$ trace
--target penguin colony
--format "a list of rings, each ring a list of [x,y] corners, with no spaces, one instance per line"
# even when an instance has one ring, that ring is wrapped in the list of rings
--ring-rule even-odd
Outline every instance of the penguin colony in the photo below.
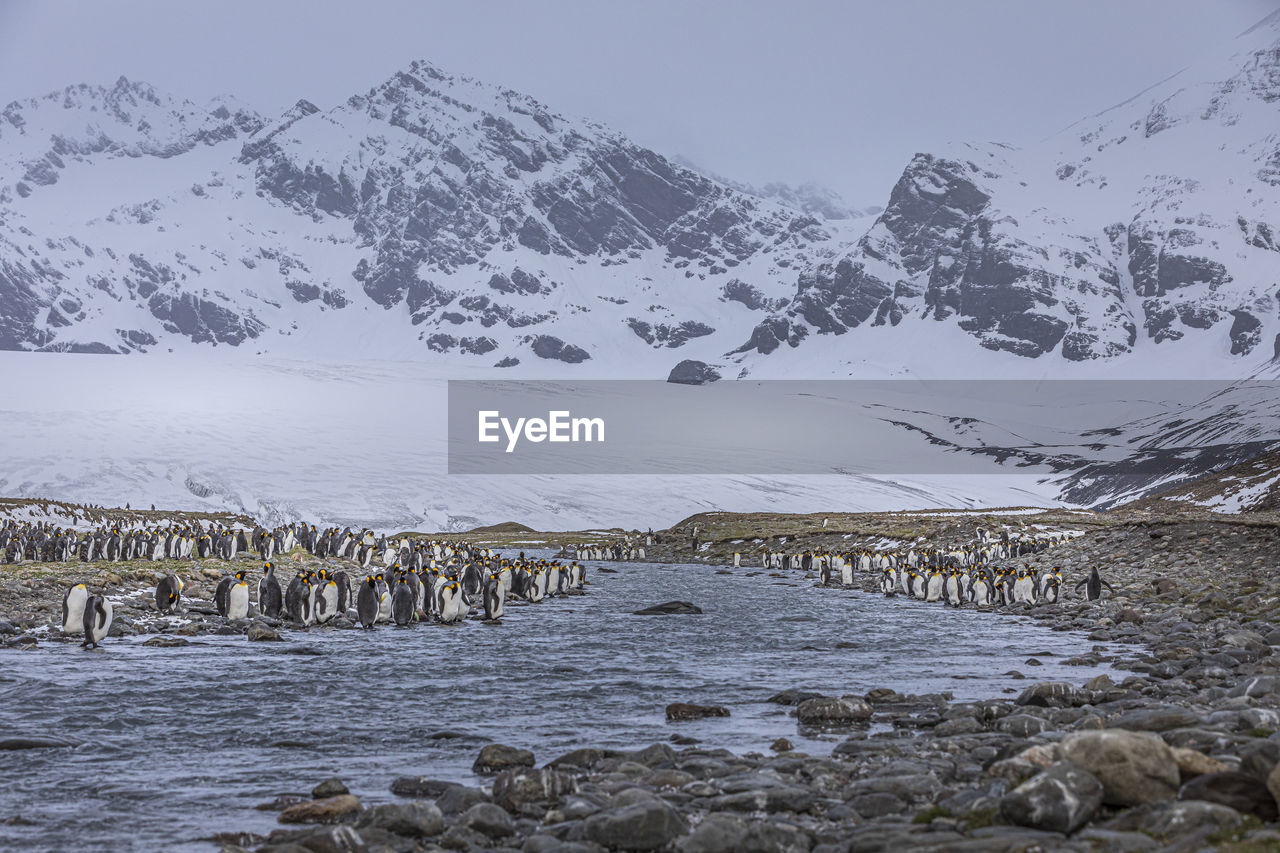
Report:
[[[956,608],[968,603],[983,606],[1054,603],[1064,595],[1061,567],[1052,567],[1037,573],[1028,565],[1016,566],[1007,561],[1045,551],[1068,540],[1072,534],[1062,533],[1029,537],[1005,534],[993,541],[980,530],[977,542],[954,549],[914,548],[885,551],[864,549],[835,553],[819,549],[793,553],[765,549],[761,557],[764,568],[817,570],[821,585],[853,586],[855,573],[879,575],[879,590],[888,596],[902,594],[929,602],[943,602]],[[1104,587],[1115,593],[1095,568],[1073,588],[1077,591],[1083,586],[1088,600],[1099,600]],[[734,566],[741,566],[741,553],[734,554]]]
[[[567,545],[562,549],[562,553],[571,554],[577,560],[612,561],[643,561],[646,557],[645,547],[630,542],[607,545],[591,544],[573,544]]]
[[[322,625],[343,614],[367,630],[382,622],[405,626],[422,620],[456,624],[473,613],[487,620],[501,619],[508,596],[536,603],[552,597],[584,593],[586,568],[578,562],[525,558],[507,559],[490,549],[449,541],[376,536],[372,531],[316,527],[300,523],[275,529],[235,530],[194,526],[172,529],[102,527],[84,534],[43,524],[10,524],[0,527],[0,554],[5,562],[117,562],[127,560],[235,559],[255,552],[263,561],[262,577],[253,585],[246,569],[224,574],[214,589],[213,604],[219,616],[234,620],[256,614],[287,619],[299,626]],[[76,583],[64,593],[61,628],[66,635],[83,634],[85,648],[93,648],[109,633],[112,617],[111,602],[102,595],[91,595],[83,583]],[[334,558],[355,563],[355,580],[345,569],[302,569],[282,587],[274,558],[299,546],[318,558]],[[155,586],[156,611],[168,614],[182,611],[183,581],[169,572]]]

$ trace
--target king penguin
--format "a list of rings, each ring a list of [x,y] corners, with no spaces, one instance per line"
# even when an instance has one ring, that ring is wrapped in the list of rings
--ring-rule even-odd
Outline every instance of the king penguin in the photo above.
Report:
[[[228,602],[230,589],[235,580],[234,576],[230,575],[224,575],[220,580],[215,588],[214,595],[214,604],[217,612],[221,617],[226,617],[228,613]]]
[[[64,595],[62,611],[62,629],[64,633],[69,635],[83,632],[83,619],[88,598],[87,587],[82,583],[77,583],[68,589]]]
[[[963,587],[961,575],[958,567],[953,567],[946,577],[944,585],[945,599],[947,604],[957,607],[961,606],[963,599]]]
[[[356,598],[356,605],[358,620],[361,627],[365,629],[373,629],[377,620],[379,607],[379,597],[375,580],[371,574],[360,583]]]
[[[934,602],[938,601],[942,598],[944,582],[942,572],[936,567],[930,569],[926,584],[926,595],[925,600],[928,602]]]
[[[391,592],[383,573],[380,572],[374,575],[374,578],[378,595],[378,621],[383,623],[391,620]]]
[[[85,638],[81,646],[87,649],[96,647],[108,634],[111,626],[113,615],[111,602],[101,595],[93,595],[87,599],[84,608],[82,626]]]
[[[1109,583],[1102,579],[1096,566],[1093,566],[1088,577],[1082,580],[1076,585],[1075,590],[1078,592],[1081,586],[1085,586],[1086,598],[1091,601],[1095,601],[1100,599],[1103,587],[1111,591],[1112,595],[1115,596],[1115,590]]]
[[[246,574],[243,570],[237,572],[234,576],[234,581],[230,586],[227,595],[227,605],[226,618],[233,620],[245,619],[248,615],[249,599],[248,587],[245,578]]]
[[[397,626],[405,627],[411,624],[415,615],[416,603],[413,591],[405,577],[402,573],[395,581],[391,597],[391,603],[392,619]]]
[[[486,578],[483,588],[483,607],[486,620],[500,619],[503,615],[505,599],[505,589],[500,574],[495,573],[490,575]]]
[[[264,565],[264,575],[258,585],[258,609],[261,615],[270,618],[279,618],[283,602],[281,587],[275,576],[275,563],[267,561]]]
[[[173,611],[179,606],[183,587],[181,580],[173,572],[164,576],[156,586],[155,595],[155,601],[157,610],[162,613],[169,613]]]

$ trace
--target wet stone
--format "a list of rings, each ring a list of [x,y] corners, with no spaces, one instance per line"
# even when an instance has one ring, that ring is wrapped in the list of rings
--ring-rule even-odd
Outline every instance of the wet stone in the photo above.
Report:
[[[515,767],[531,767],[535,764],[534,755],[531,751],[512,747],[500,744],[489,744],[482,748],[473,766],[473,772],[483,775],[496,773],[502,770]]]

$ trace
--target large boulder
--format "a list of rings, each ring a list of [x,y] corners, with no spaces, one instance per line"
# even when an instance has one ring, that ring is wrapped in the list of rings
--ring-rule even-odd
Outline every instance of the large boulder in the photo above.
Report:
[[[1277,815],[1277,802],[1269,792],[1254,776],[1239,772],[1228,771],[1198,775],[1182,787],[1178,795],[1180,800],[1193,800],[1209,802],[1227,806],[1242,814],[1252,814],[1264,822],[1276,821]]]
[[[505,770],[495,778],[493,786],[493,801],[513,814],[539,814],[544,810],[559,803],[564,797],[577,791],[578,787],[573,776],[553,769],[519,769]]]
[[[504,838],[515,833],[514,823],[507,811],[497,805],[490,803],[477,803],[461,815],[459,819],[459,824],[491,838]]]
[[[480,774],[494,774],[506,769],[517,767],[532,767],[535,762],[534,755],[531,751],[512,747],[500,744],[490,744],[483,747],[473,765],[473,772]]]
[[[1093,698],[1089,693],[1066,682],[1052,681],[1036,683],[1025,688],[1015,701],[1017,705],[1026,706],[1060,708],[1077,707],[1089,704]]]
[[[1062,741],[1062,753],[1064,758],[1096,777],[1103,787],[1103,803],[1119,806],[1130,806],[1175,799],[1180,781],[1178,764],[1169,746],[1154,735],[1115,729],[1100,731],[1085,731],[1068,734]]]
[[[1199,801],[1181,801],[1141,806],[1123,813],[1108,823],[1109,828],[1122,831],[1137,831],[1154,838],[1163,839],[1188,838],[1207,831],[1238,829],[1242,824],[1241,815],[1229,807],[1214,803]]]
[[[647,799],[618,808],[610,809],[590,816],[584,821],[583,832],[585,839],[609,849],[636,851],[656,850],[665,847],[677,838],[687,833],[689,828],[684,818],[669,805],[659,799]]]
[[[444,831],[444,819],[441,811],[435,804],[428,802],[412,802],[375,805],[363,812],[356,823],[357,828],[374,827],[395,835],[413,838],[421,838],[435,836]]]
[[[705,705],[678,702],[669,704],[666,708],[666,718],[670,721],[681,721],[696,720],[711,717],[726,717],[730,716],[729,710],[721,706]]]
[[[1172,729],[1194,727],[1202,722],[1199,716],[1185,709],[1172,706],[1153,708],[1138,708],[1124,712],[1107,723],[1108,728],[1125,729],[1136,731],[1164,732]]]
[[[798,828],[789,824],[743,818],[724,814],[711,814],[687,837],[681,840],[677,846],[678,853],[807,853],[811,847],[810,837]]]
[[[690,359],[681,361],[670,371],[667,381],[671,383],[695,385],[700,385],[721,380],[721,375],[718,370],[704,362]]]
[[[811,725],[846,725],[868,720],[873,714],[873,707],[864,700],[853,698],[820,697],[805,700],[797,706],[796,715],[800,723]]]
[[[1102,803],[1103,786],[1094,776],[1068,761],[1060,761],[1022,784],[1001,799],[999,808],[1002,815],[1011,823],[1036,829],[1069,834],[1086,824],[1096,814]]]

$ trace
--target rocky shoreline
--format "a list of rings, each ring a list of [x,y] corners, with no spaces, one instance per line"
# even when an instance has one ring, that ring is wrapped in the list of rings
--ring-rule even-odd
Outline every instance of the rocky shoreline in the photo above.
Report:
[[[1241,852],[1280,850],[1280,657],[1272,654],[1280,639],[1280,541],[1275,526],[1173,521],[1111,526],[1032,559],[1064,566],[1071,578],[1085,565],[1101,565],[1118,594],[1093,603],[1078,599],[1013,611],[1049,623],[1053,630],[1086,630],[1094,640],[1132,644],[1134,653],[1115,664],[1133,672],[1124,679],[1098,676],[1085,683],[1029,682],[1016,697],[957,703],[942,695],[904,696],[885,689],[858,696],[826,696],[800,689],[781,691],[772,701],[795,706],[796,725],[846,734],[829,756],[804,755],[780,737],[771,756],[694,745],[658,744],[632,752],[584,747],[541,764],[527,751],[490,744],[477,760],[477,771],[494,776],[484,787],[469,787],[416,775],[398,779],[390,789],[400,800],[364,809],[354,796],[322,789],[314,797],[280,802],[283,827],[266,836],[221,836],[225,850],[302,851],[520,850],[525,851],[676,850],[685,853],[744,851],[1185,851],[1215,849]],[[1101,661],[1101,651],[1080,658],[1081,665]],[[318,824],[295,829],[296,819]]]
[[[628,752],[586,747],[552,759],[494,743],[477,758],[476,772],[492,780],[478,788],[408,774],[390,786],[396,801],[365,807],[338,782],[325,781],[311,794],[286,795],[263,807],[278,810],[281,827],[265,836],[233,832],[209,839],[229,851],[597,850],[760,851],[985,850],[1280,850],[1280,733],[1280,588],[1280,535],[1273,524],[1173,519],[1101,526],[1027,562],[1063,566],[1069,587],[1087,566],[1099,565],[1117,595],[975,614],[975,621],[1014,613],[1041,621],[1054,630],[1086,631],[1097,643],[1124,644],[1133,652],[1111,660],[1101,646],[1067,663],[1110,663],[1132,674],[1079,682],[1036,682],[1020,672],[1008,674],[1025,689],[1015,695],[959,703],[943,695],[904,696],[884,689],[857,696],[796,686],[772,698],[795,709],[797,731],[812,728],[843,736],[829,756],[801,754],[781,734],[771,754],[739,754],[681,738]],[[2,575],[4,602],[26,609],[0,623],[9,646],[33,640],[23,618],[44,619],[59,581]],[[167,628],[140,618],[121,630],[155,633],[158,641],[180,638],[184,632],[247,633],[255,624],[227,625],[200,614],[199,628]],[[193,595],[212,585],[215,568],[192,567]],[[857,578],[870,595],[875,578]]]

